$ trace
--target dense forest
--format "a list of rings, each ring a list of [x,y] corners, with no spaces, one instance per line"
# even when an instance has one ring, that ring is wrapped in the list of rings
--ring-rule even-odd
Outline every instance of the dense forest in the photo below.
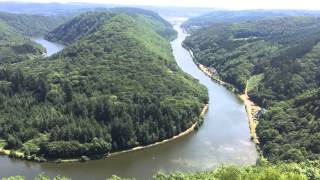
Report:
[[[89,12],[76,17],[49,33],[48,37],[69,45],[63,51],[46,59],[36,58],[8,66],[2,66],[0,70],[0,139],[0,146],[6,149],[16,150],[28,155],[47,158],[76,158],[82,156],[96,157],[111,152],[149,144],[172,137],[187,129],[199,120],[199,116],[204,104],[208,101],[207,90],[194,79],[180,70],[174,60],[169,41],[175,34],[170,24],[151,12],[134,9],[122,9],[121,12],[112,11],[102,12]],[[71,38],[64,37],[72,34]],[[12,156],[18,155],[13,152]]]
[[[320,141],[319,137],[320,99],[319,100],[320,71],[319,67],[320,61],[320,56],[319,52],[320,44],[320,19],[315,17],[283,17],[248,22],[226,23],[218,24],[200,29],[187,38],[184,44],[194,52],[195,57],[198,62],[216,70],[219,77],[223,80],[235,86],[238,91],[242,93],[248,86],[248,93],[252,100],[267,110],[265,114],[260,117],[257,129],[257,133],[260,140],[260,146],[264,154],[269,160],[273,162],[281,160],[288,161],[303,161],[307,159],[312,160],[319,159],[320,151],[319,147]]]

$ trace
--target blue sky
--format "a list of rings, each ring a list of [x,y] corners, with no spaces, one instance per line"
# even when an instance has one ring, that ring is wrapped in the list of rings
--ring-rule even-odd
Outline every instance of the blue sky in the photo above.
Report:
[[[262,0],[264,1],[258,0],[16,0],[14,1],[24,2],[28,1],[45,3],[46,2],[59,2],[63,3],[72,2],[76,2],[99,3],[114,4],[135,5],[149,5],[172,6],[179,6],[202,7],[224,8],[229,9],[307,9],[320,10],[320,0]],[[9,1],[7,0],[0,0],[1,1]]]

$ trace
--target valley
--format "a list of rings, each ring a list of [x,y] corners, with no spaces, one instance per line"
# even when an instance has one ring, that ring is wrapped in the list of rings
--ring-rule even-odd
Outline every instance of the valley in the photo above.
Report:
[[[18,172],[23,172],[25,168],[29,167],[28,173],[20,174],[28,178],[31,178],[43,172],[52,177],[59,174],[74,179],[89,179],[93,177],[96,179],[103,179],[114,174],[123,177],[135,177],[139,179],[147,179],[159,170],[162,170],[168,173],[175,171],[198,171],[217,167],[225,163],[244,165],[254,164],[257,158],[257,155],[254,144],[250,141],[250,137],[245,108],[238,98],[226,89],[212,81],[197,68],[189,54],[181,45],[182,42],[186,36],[180,28],[181,21],[175,22],[175,29],[178,33],[178,38],[170,43],[173,49],[173,53],[178,64],[185,72],[200,80],[200,83],[206,85],[209,91],[209,110],[205,116],[203,124],[199,129],[187,135],[168,143],[137,151],[123,154],[105,159],[92,161],[81,163],[76,162],[59,164],[26,162],[19,160],[12,160],[6,157],[0,157],[1,164],[5,165],[0,173],[6,176],[14,175]],[[245,155],[250,154],[250,159]],[[87,173],[90,170],[95,173]],[[143,170],[143,174],[139,173]],[[204,147],[199,149],[198,147]]]
[[[0,179],[11,176],[10,180],[33,179],[54,180],[77,179],[105,179],[118,180],[125,178],[164,180],[189,179],[258,179],[288,179],[292,180],[319,179],[320,165],[319,114],[319,82],[320,11],[296,10],[226,10],[203,8],[180,7],[173,12],[173,7],[147,7],[143,8],[119,6],[104,7],[97,4],[68,4],[64,7],[59,4],[13,4],[0,2],[11,11],[0,12]],[[19,6],[27,8],[16,13],[10,8]],[[33,7],[43,7],[49,10],[35,10],[32,14]]]

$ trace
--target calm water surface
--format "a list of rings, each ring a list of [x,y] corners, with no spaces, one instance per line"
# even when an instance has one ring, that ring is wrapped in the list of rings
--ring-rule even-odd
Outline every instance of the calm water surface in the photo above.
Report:
[[[40,164],[36,163],[10,159],[5,156],[0,156],[0,177],[14,175],[22,175],[30,179],[39,173],[44,172],[50,176],[63,175],[71,178],[75,180],[86,180],[90,179],[97,180],[102,180],[114,174],[124,177],[134,177],[138,179],[148,179],[155,173],[159,171],[163,171],[168,173],[174,171],[199,171],[214,168],[222,164],[232,164],[243,165],[254,164],[258,156],[254,145],[250,140],[248,124],[244,105],[240,102],[236,96],[223,87],[212,81],[199,70],[193,62],[189,54],[181,45],[186,36],[177,23],[174,28],[178,31],[178,38],[171,43],[174,55],[178,64],[183,70],[199,80],[203,84],[208,87],[210,101],[209,110],[206,115],[204,124],[199,130],[170,143],[143,150],[105,159],[86,162],[87,163],[66,163],[62,164],[46,163]],[[49,42],[49,47],[47,41],[40,40],[39,43],[48,48],[57,49],[48,51],[48,55],[61,50],[63,46],[58,46]]]
[[[37,43],[42,45],[42,46],[46,48],[47,51],[46,56],[50,56],[62,50],[65,46],[57,43],[51,42],[46,40],[42,37],[35,37],[30,39],[34,40],[33,41]]]

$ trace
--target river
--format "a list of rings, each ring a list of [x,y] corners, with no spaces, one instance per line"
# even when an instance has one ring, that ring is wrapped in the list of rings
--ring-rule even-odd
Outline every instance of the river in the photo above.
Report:
[[[57,43],[51,42],[47,40],[42,37],[34,37],[30,39],[37,43],[42,45],[42,46],[46,48],[47,51],[45,56],[47,57],[52,55],[62,50],[65,46]]]
[[[188,52],[180,45],[186,36],[178,24],[174,26],[178,33],[178,38],[171,43],[174,55],[179,66],[184,71],[196,78],[209,89],[209,110],[205,117],[204,123],[200,129],[174,141],[158,146],[105,159],[90,161],[83,163],[64,163],[60,164],[48,163],[37,163],[11,159],[5,156],[0,156],[0,176],[22,175],[29,179],[42,172],[50,176],[63,175],[71,178],[75,180],[86,180],[90,179],[99,180],[104,180],[114,174],[123,177],[134,177],[138,179],[149,179],[155,172],[162,171],[168,173],[174,171],[200,171],[214,168],[222,164],[228,164],[245,165],[254,164],[258,156],[254,145],[250,139],[248,123],[244,105],[239,100],[236,96],[223,87],[214,82],[202,73],[193,62]],[[46,44],[42,44],[47,48]],[[50,48],[55,47],[50,45]],[[36,41],[40,43],[43,41]]]

